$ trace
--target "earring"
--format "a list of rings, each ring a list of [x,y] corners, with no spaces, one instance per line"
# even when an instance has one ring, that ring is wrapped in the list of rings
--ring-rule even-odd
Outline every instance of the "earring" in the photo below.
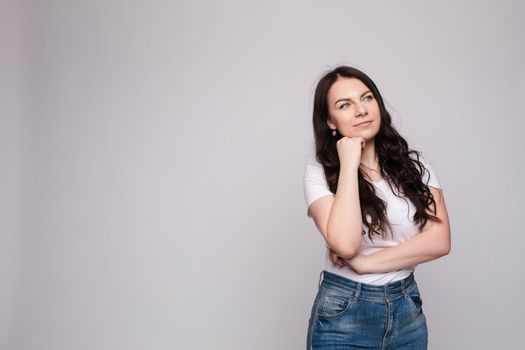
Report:
[[[335,136],[337,135],[337,133],[336,129],[333,129],[332,131],[332,135]]]

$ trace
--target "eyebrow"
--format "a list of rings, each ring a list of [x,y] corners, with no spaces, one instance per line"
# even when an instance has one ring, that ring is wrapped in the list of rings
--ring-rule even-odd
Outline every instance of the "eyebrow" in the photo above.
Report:
[[[348,101],[352,99],[350,98],[343,98],[336,100],[334,103],[335,106],[338,102],[344,101]],[[362,94],[361,95],[360,97],[362,97],[366,94],[370,92],[370,90],[368,90]]]

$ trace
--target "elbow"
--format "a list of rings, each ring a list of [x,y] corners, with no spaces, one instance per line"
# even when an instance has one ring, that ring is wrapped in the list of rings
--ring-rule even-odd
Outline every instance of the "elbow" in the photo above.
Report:
[[[338,256],[344,259],[350,259],[357,255],[359,253],[360,249],[360,242],[356,243],[346,242],[328,242],[331,249],[335,251]]]
[[[451,250],[451,245],[450,241],[447,241],[439,250],[438,254],[441,258],[441,256],[445,256],[449,254]]]
[[[443,248],[442,255],[443,256],[445,256],[449,254],[451,250],[451,246],[450,243],[447,247],[446,246],[444,250]]]
[[[327,230],[326,239],[328,244],[330,248],[336,252],[338,256],[344,259],[351,259],[359,253],[361,246],[362,238],[361,234],[357,235],[349,235],[345,237],[339,237],[329,229]]]
[[[451,250],[451,236],[450,231],[448,228],[447,230],[439,231],[439,236],[437,236],[434,244],[434,248],[435,254],[439,257],[445,256],[449,254]]]
[[[435,257],[438,258],[440,258],[448,255],[450,251],[449,249],[441,249],[436,252],[438,253],[435,253]]]
[[[346,260],[355,257],[359,252],[359,248],[354,248],[352,249],[348,249],[345,251],[341,252],[341,257]]]

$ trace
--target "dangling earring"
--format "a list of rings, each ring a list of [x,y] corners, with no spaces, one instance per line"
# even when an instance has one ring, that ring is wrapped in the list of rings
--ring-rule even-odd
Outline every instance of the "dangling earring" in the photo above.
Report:
[[[336,129],[333,129],[332,131],[332,135],[335,136],[337,135],[337,133]]]

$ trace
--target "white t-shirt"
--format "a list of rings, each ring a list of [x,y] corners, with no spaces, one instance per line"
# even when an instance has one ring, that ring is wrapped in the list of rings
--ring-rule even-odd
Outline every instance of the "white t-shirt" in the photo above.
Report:
[[[411,238],[419,233],[419,228],[412,220],[416,208],[408,198],[403,199],[395,196],[384,178],[378,182],[372,182],[378,196],[387,202],[387,217],[393,229],[394,239],[391,239],[392,235],[388,232],[386,240],[377,234],[372,234],[373,242],[368,238],[368,228],[363,224],[363,230],[367,233],[363,236],[359,254],[368,255],[387,247],[394,246]],[[406,277],[415,270],[415,266],[400,270],[382,273],[359,274],[348,266],[344,266],[340,269],[330,260],[328,246],[325,253],[325,270],[359,282],[375,285],[383,285]],[[304,175],[304,195],[307,208],[316,200],[327,195],[335,196],[328,187],[322,166],[313,155],[308,158]],[[432,187],[441,188],[440,182],[429,161],[424,158],[424,154],[420,154],[420,160],[428,171],[424,173],[423,181]]]

